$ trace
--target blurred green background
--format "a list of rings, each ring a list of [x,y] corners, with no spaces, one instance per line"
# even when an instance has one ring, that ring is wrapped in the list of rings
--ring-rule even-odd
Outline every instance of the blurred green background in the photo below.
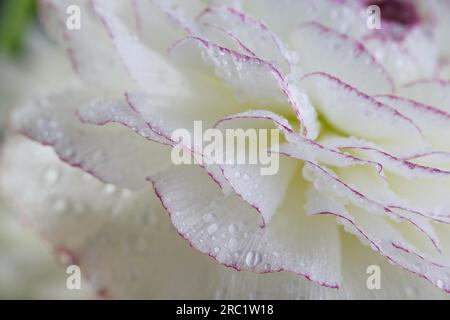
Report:
[[[35,18],[36,6],[35,0],[0,0],[0,51],[4,54],[12,55],[17,54],[20,52],[21,45],[24,33]]]
[[[0,196],[0,299],[67,299],[90,298],[95,297],[87,285],[82,285],[82,290],[67,290],[66,285],[67,275],[63,266],[56,260],[51,247],[39,238],[33,231],[26,227],[19,221],[17,212],[7,205],[7,201]],[[36,15],[36,0],[0,0],[0,139],[4,128],[7,112],[16,102],[15,91],[26,91],[27,89],[13,79],[11,70],[20,69],[25,78],[31,72],[29,65],[33,65],[33,53],[27,52],[28,47],[25,42],[38,35],[42,38],[46,38],[40,30]],[[23,61],[31,58],[22,59],[26,55],[31,56],[32,61],[27,64]]]

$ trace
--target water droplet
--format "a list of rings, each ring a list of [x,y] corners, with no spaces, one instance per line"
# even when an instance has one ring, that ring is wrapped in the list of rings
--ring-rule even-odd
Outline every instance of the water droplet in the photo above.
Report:
[[[95,162],[104,162],[106,159],[106,154],[103,150],[99,150],[94,153],[93,158]]]
[[[207,232],[210,234],[214,234],[218,229],[218,228],[217,224],[213,223],[215,224],[212,224],[208,227]]]
[[[306,180],[311,181],[312,181],[314,177],[314,173],[309,166],[305,165],[302,170],[303,176]]]
[[[250,178],[248,174],[244,174],[244,176],[243,177],[245,181],[249,181],[250,179]]]
[[[239,231],[243,231],[247,229],[247,226],[245,222],[243,221],[241,222],[239,222],[238,227]]]
[[[51,186],[57,183],[59,179],[60,175],[58,169],[51,167],[45,171],[44,176],[45,181],[47,184],[47,185]]]
[[[210,222],[214,221],[214,215],[211,213],[205,213],[207,214],[203,215],[203,220],[206,222]]]
[[[241,175],[239,172],[235,172],[234,175],[235,178],[238,179],[242,176]]]
[[[109,184],[107,185],[106,185],[105,189],[105,193],[107,194],[111,194],[115,193],[117,189],[115,185]]]
[[[61,213],[67,209],[67,201],[65,199],[59,198],[61,199],[57,199],[54,204],[53,207],[55,211],[55,213]]]
[[[68,158],[69,158],[75,155],[75,150],[71,148],[68,148],[64,150],[63,153],[63,157]]]
[[[256,267],[257,266],[261,263],[262,258],[260,253],[255,251],[249,251],[246,256],[245,261],[247,265],[248,266],[252,268]]]
[[[230,238],[230,240],[228,242],[228,246],[229,250],[234,251],[238,248],[238,241],[234,238]]]
[[[228,227],[228,231],[231,235],[232,234],[236,232],[236,227],[232,224],[231,223]]]
[[[323,181],[320,179],[316,179],[313,184],[316,189],[320,191],[320,190],[324,190],[325,189],[325,185]]]
[[[437,280],[436,284],[438,288],[442,289],[444,286],[444,285],[443,281],[439,279],[440,280]]]

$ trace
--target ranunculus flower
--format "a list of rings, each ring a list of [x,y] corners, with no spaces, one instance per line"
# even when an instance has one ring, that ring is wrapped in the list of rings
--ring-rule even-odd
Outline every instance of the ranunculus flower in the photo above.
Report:
[[[101,295],[118,298],[443,298],[450,289],[450,157],[450,88],[448,63],[450,56],[449,1],[326,1],[249,0],[243,1],[129,1],[95,0],[89,1],[41,0],[41,19],[50,37],[65,50],[75,73],[20,107],[11,115],[11,127],[29,139],[10,134],[2,153],[2,189],[30,224],[56,247],[58,253],[69,256]],[[173,165],[170,150],[181,143],[172,139],[171,133],[180,128],[192,130],[194,121],[201,120],[205,127],[278,128],[282,134],[279,172],[271,176],[260,175],[260,165],[227,164]],[[67,28],[68,6],[75,4],[81,8],[81,29]],[[381,29],[368,29],[368,6],[375,4],[381,8]],[[381,289],[371,288],[367,282],[374,265],[381,271]]]

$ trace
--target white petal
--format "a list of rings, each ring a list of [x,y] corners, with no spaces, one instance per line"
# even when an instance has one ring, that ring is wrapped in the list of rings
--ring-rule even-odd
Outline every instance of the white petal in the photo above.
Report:
[[[315,72],[319,71],[328,73],[336,77],[354,87],[369,94],[384,93],[388,93],[394,91],[394,85],[392,80],[383,67],[377,63],[373,56],[369,53],[362,43],[352,39],[344,34],[338,33],[319,24],[315,23],[308,23],[294,29],[290,37],[290,43],[298,54],[299,62],[305,73]]]
[[[216,74],[223,79],[229,86],[235,90],[239,101],[261,105],[268,107],[276,108],[277,112],[284,113],[293,111],[299,120],[306,134],[314,138],[318,133],[318,126],[314,109],[310,104],[308,98],[292,80],[283,76],[281,72],[270,63],[264,60],[251,56],[244,55],[226,48],[213,44],[208,41],[198,37],[190,37],[179,42],[172,48],[171,53],[174,59],[197,69],[206,63],[199,62],[200,54],[210,64],[214,66]],[[208,68],[203,67],[204,71],[207,72]]]
[[[234,191],[261,214],[263,219],[263,226],[265,226],[276,212],[283,200],[287,189],[291,182],[294,173],[298,168],[299,165],[297,161],[283,157],[276,153],[271,152],[274,148],[278,148],[279,141],[270,141],[270,133],[264,135],[267,139],[267,143],[261,142],[260,130],[256,129],[257,141],[248,142],[246,147],[249,149],[237,149],[236,153],[241,157],[245,156],[246,164],[236,164],[236,159],[231,159],[235,163],[229,164],[225,160],[225,164],[220,165],[224,176],[230,184]],[[243,135],[248,128],[261,128],[271,130],[275,130],[271,122],[271,116],[277,119],[276,115],[261,111],[261,112],[254,111],[231,116],[220,120],[216,127],[222,129],[225,135],[228,126],[234,129],[242,129]],[[261,153],[266,153],[267,163],[262,163]],[[279,117],[280,123],[286,123],[283,118]],[[256,163],[250,163],[255,160]],[[237,158],[235,154],[233,158]],[[225,157],[227,160],[227,153]],[[263,125],[266,124],[267,128]]]
[[[243,45],[244,53],[250,53],[255,56],[268,61],[273,61],[279,68],[285,72],[289,70],[291,62],[291,57],[279,38],[268,29],[265,25],[249,16],[245,13],[229,7],[218,6],[213,6],[206,9],[199,17],[199,21],[207,27],[218,27],[238,41],[238,45]]]
[[[401,40],[391,39],[380,36],[376,33],[370,34],[363,41],[365,45],[374,56],[378,62],[386,69],[395,81],[396,85],[402,85],[413,80],[432,77],[437,66],[438,58],[436,51],[435,44],[430,38],[429,34],[421,28],[412,28],[404,33],[406,33]]]
[[[417,150],[426,147],[427,145],[420,131],[414,123],[409,119],[388,106],[381,103],[336,78],[324,73],[314,73],[305,76],[301,82],[315,106],[325,119],[333,128],[350,135],[373,140],[373,141],[398,152],[404,152],[407,150]]]
[[[181,39],[194,30],[195,26],[194,21],[195,16],[199,13],[204,6],[200,1],[194,0],[185,1],[173,0],[132,0],[134,12],[136,19],[137,28],[139,36],[144,43],[151,48],[162,54],[166,54],[169,47],[177,40]]]
[[[432,145],[437,150],[450,151],[450,114],[439,109],[416,102],[412,100],[400,98],[395,96],[377,96],[376,99],[390,106],[413,121],[418,126],[425,137]]]
[[[288,0],[284,0],[276,1],[276,5],[272,0],[247,0],[243,2],[243,6],[256,17],[265,23],[276,32],[284,39],[288,38],[290,32],[296,27],[302,23],[309,21],[316,21],[328,27],[343,33],[348,33],[354,36],[358,36],[367,32],[365,9],[360,3],[353,1],[347,1],[319,0],[312,1],[306,0],[298,0],[294,1]]]
[[[136,136],[130,131],[122,126],[112,125],[101,127],[81,123],[76,114],[78,107],[95,102],[100,104],[109,102],[93,101],[91,97],[87,92],[75,89],[32,102],[28,105],[14,111],[13,124],[15,128],[27,136],[45,145],[51,145],[60,158],[73,166],[79,167],[95,176],[103,181],[120,185],[126,187],[135,188],[143,185],[146,175],[153,173],[165,167],[170,155],[167,149],[159,144],[148,142]],[[125,100],[118,103],[124,104]]]
[[[408,84],[398,90],[399,95],[433,107],[443,111],[450,114],[450,82],[441,80],[421,80]]]
[[[76,3],[80,8],[82,16],[82,24],[80,30],[69,30],[66,26],[67,15],[66,10],[70,5],[73,5],[73,1],[63,0],[65,1],[45,0],[46,9],[53,20],[55,18],[55,31],[59,36],[67,52],[74,70],[89,86],[97,87],[100,91],[121,90],[124,88],[134,88],[134,83],[125,69],[116,53],[107,33],[99,22],[95,17],[87,0],[78,0]]]
[[[107,30],[111,40],[114,44],[121,61],[134,80],[140,85],[141,89],[151,93],[165,94],[165,91],[176,94],[181,94],[185,86],[183,76],[159,54],[147,48],[135,38],[131,34],[126,27],[114,13],[109,5],[109,1],[99,0],[93,0],[93,5],[95,13],[97,14]]]
[[[294,272],[325,286],[338,287],[340,275],[339,266],[339,252],[336,226],[327,220],[318,220],[305,216],[299,206],[304,189],[299,178],[291,187],[287,199],[291,200],[284,203],[267,227],[262,229],[258,227],[258,217],[254,210],[233,194],[225,198],[221,192],[201,170],[193,166],[179,166],[151,178],[155,191],[170,214],[172,221],[179,232],[197,249],[210,255],[223,264],[241,270],[249,270],[257,272],[286,271]],[[320,238],[315,237],[317,233],[323,234]]]
[[[403,235],[387,222],[382,216],[378,215],[369,214],[364,210],[353,206],[349,207],[349,211],[342,205],[322,192],[321,194],[315,194],[314,203],[309,203],[309,212],[316,214],[330,214],[334,215],[346,226],[348,231],[355,234],[365,243],[369,243],[373,250],[377,251],[391,262],[397,264],[406,270],[418,275],[424,278],[439,288],[445,291],[449,291],[450,268],[443,268],[434,264],[415,254],[415,248],[407,241]]]

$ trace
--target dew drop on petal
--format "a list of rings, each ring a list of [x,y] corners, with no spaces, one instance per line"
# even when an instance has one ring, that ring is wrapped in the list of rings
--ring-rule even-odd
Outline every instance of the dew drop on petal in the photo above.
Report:
[[[262,258],[260,253],[255,251],[249,251],[246,256],[245,261],[247,265],[248,266],[253,268],[254,267],[258,266],[261,262]]]
[[[52,186],[58,182],[60,175],[59,170],[53,167],[50,167],[45,171],[44,176],[45,183],[49,186]]]
[[[64,150],[63,153],[63,157],[68,158],[69,158],[75,155],[75,150],[71,148],[68,148]]]
[[[217,224],[213,223],[215,224],[212,224],[208,227],[207,232],[210,234],[214,234],[218,229],[218,228]]]
[[[230,238],[230,240],[228,242],[228,246],[229,250],[234,251],[238,248],[238,241],[234,238]]]
[[[104,190],[106,194],[111,194],[115,193],[117,188],[116,187],[115,185],[109,184],[105,187],[105,190]]]
[[[64,212],[67,208],[68,204],[66,200],[62,198],[57,198],[53,205],[53,210],[54,208],[55,213],[60,213]]]
[[[232,234],[236,232],[236,228],[235,225],[231,224],[228,226],[228,231],[231,235]]]
[[[103,150],[99,150],[95,152],[93,156],[94,161],[98,162],[102,162],[106,160],[106,154]]]

